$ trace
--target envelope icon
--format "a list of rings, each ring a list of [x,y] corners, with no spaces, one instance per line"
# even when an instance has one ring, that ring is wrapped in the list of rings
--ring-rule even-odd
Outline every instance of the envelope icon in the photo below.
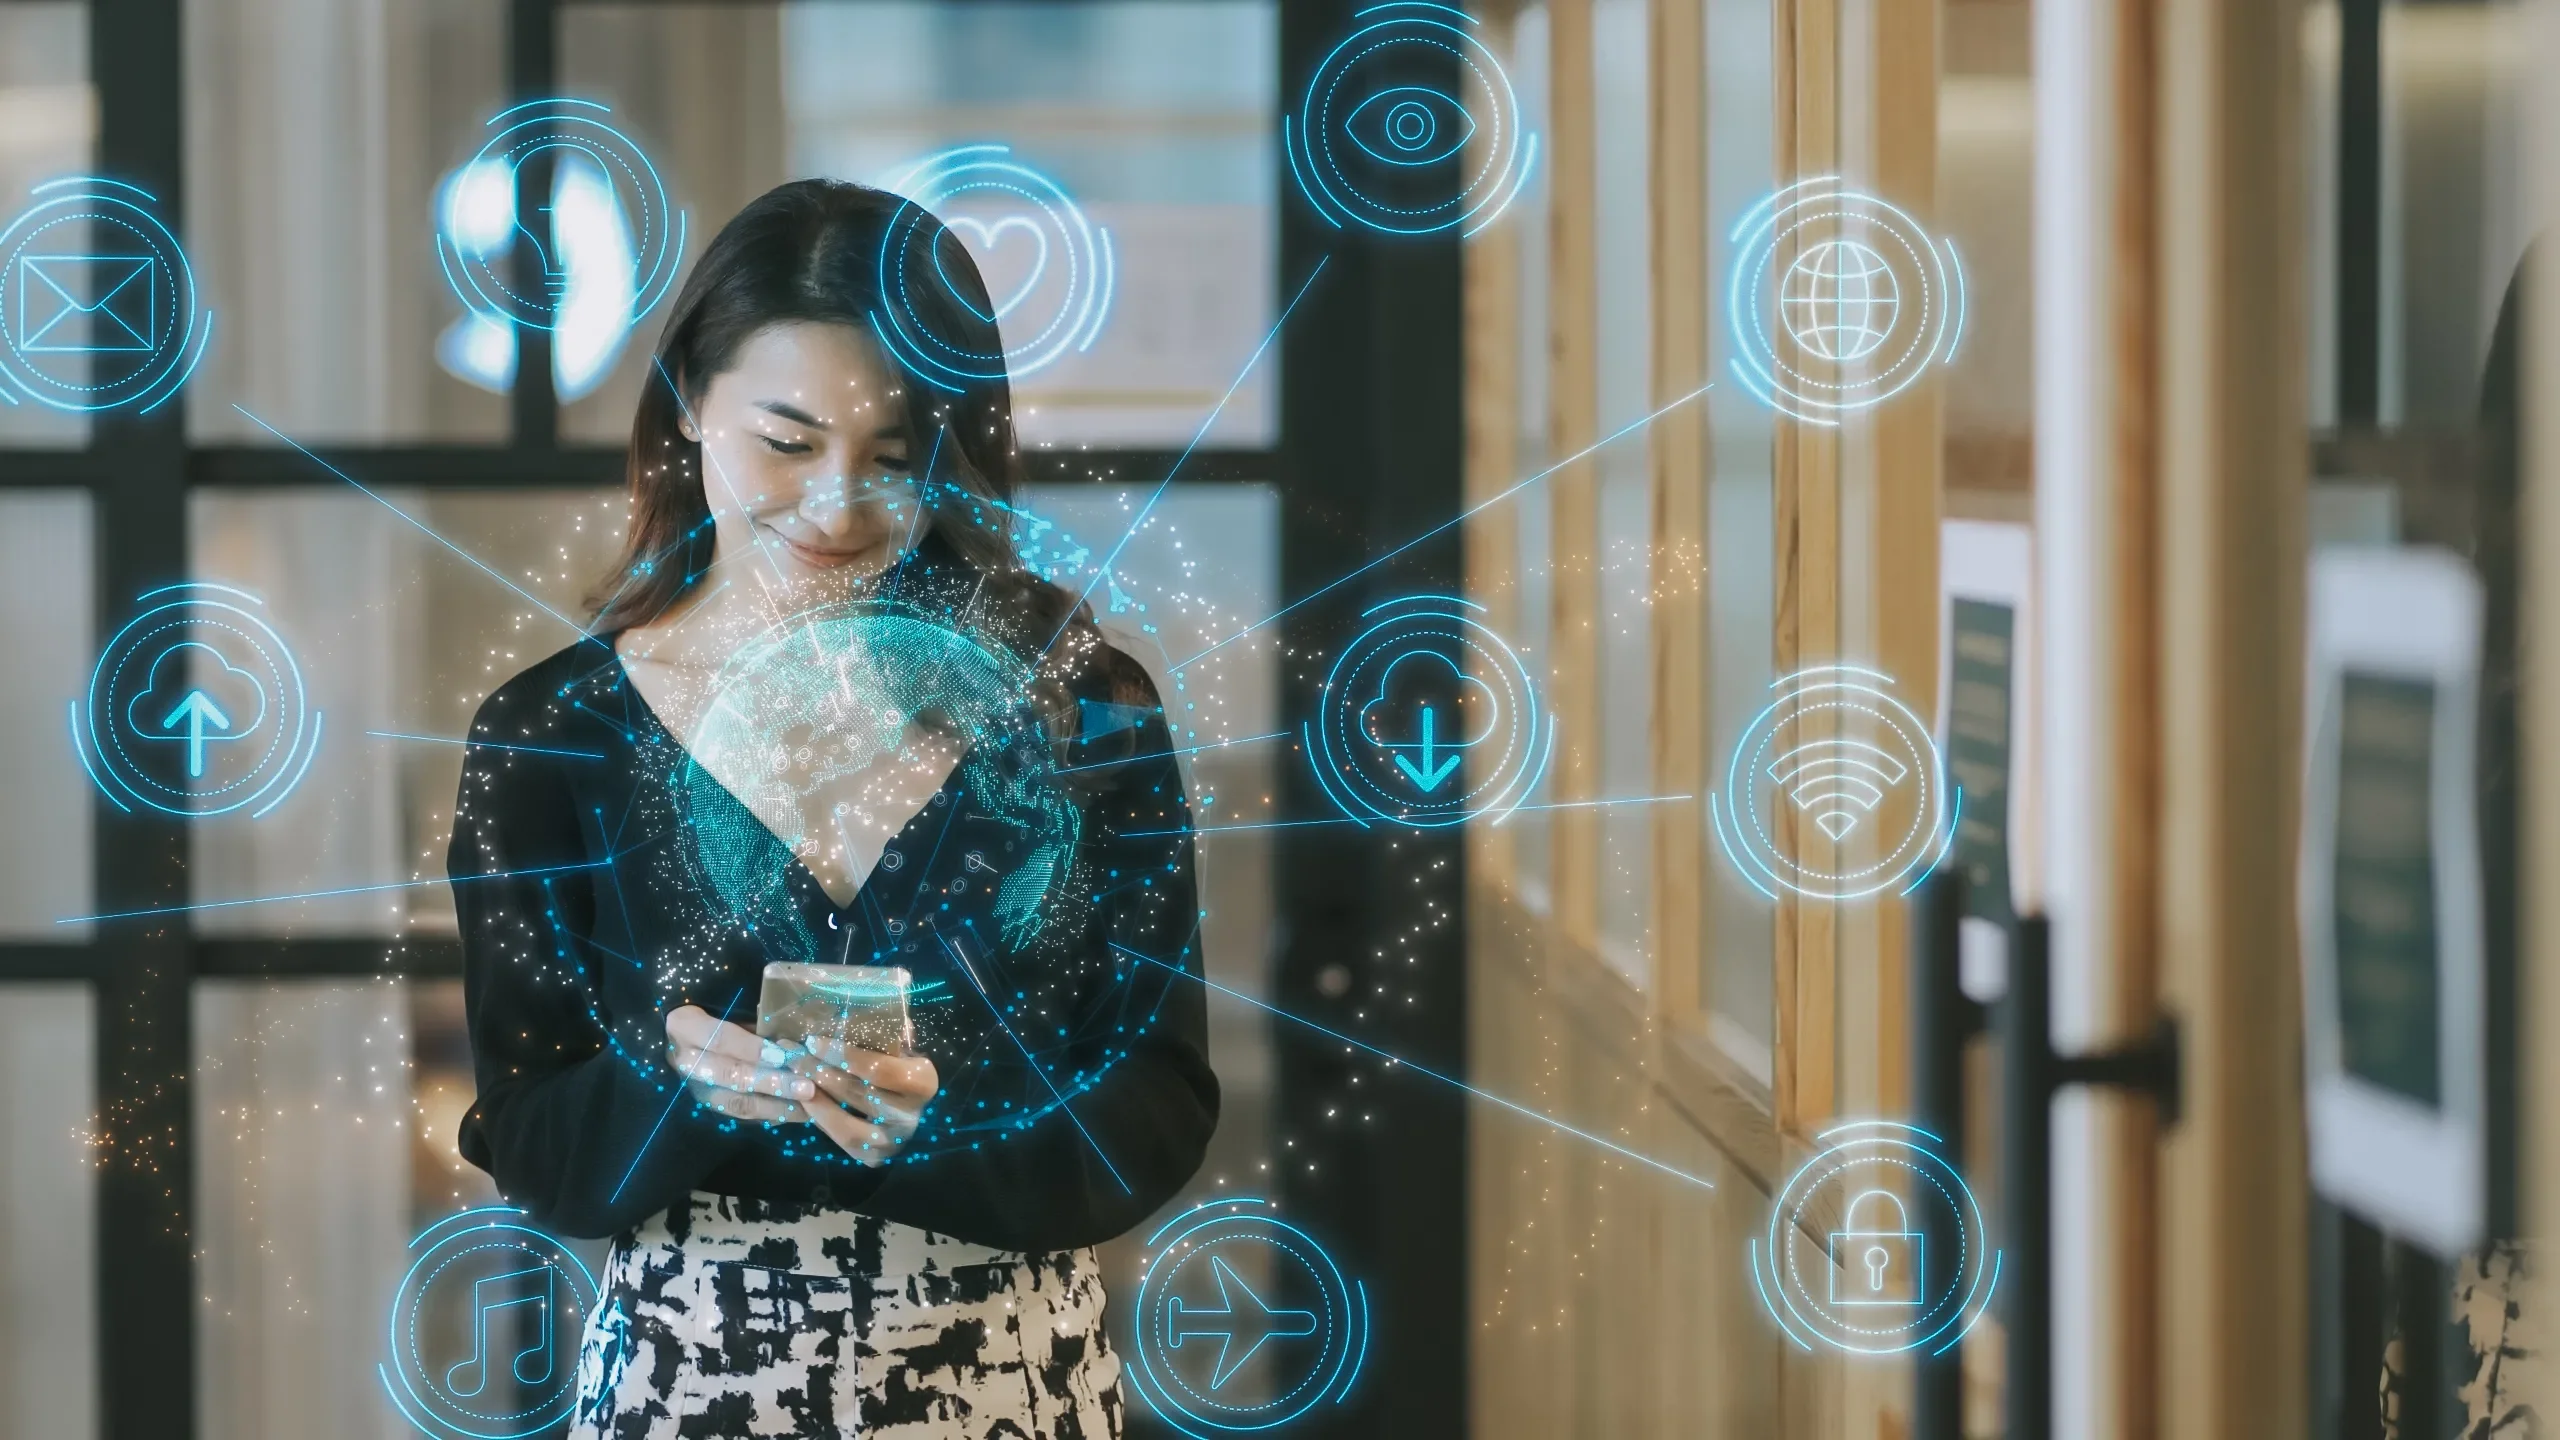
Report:
[[[157,257],[59,254],[30,254],[17,259],[16,292],[18,349],[35,353],[148,352],[159,349],[156,271]]]

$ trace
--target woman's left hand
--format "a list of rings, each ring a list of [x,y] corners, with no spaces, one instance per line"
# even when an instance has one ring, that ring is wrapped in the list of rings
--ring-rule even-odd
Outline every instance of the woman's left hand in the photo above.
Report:
[[[931,1060],[923,1056],[899,1057],[866,1050],[847,1049],[832,1041],[815,1041],[810,1052],[792,1058],[792,1068],[813,1081],[821,1094],[801,1104],[808,1117],[858,1163],[873,1166],[884,1165],[916,1130],[924,1110],[939,1092],[938,1074]]]

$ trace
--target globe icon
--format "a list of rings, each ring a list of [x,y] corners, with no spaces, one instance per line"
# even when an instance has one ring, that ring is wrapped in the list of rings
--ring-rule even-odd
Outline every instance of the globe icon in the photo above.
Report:
[[[1837,363],[1854,362],[1872,353],[1885,341],[1898,316],[1900,301],[1898,284],[1891,269],[1875,250],[1852,239],[1830,239],[1808,249],[1795,260],[1784,276],[1779,295],[1780,317],[1790,337],[1805,351],[1822,360]]]

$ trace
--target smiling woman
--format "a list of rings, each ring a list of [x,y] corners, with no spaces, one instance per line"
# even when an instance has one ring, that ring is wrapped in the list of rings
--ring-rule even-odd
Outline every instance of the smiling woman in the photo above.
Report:
[[[983,281],[951,233],[896,195],[808,180],[751,203],[712,243],[675,303],[633,431],[629,544],[586,638],[500,687],[475,721],[452,843],[479,1096],[462,1124],[462,1153],[552,1229],[617,1240],[580,1352],[576,1435],[654,1438],[706,1414],[724,1435],[937,1434],[953,1414],[1035,1435],[1117,1434],[1121,1402],[1092,1245],[1122,1233],[1170,1198],[1198,1166],[1218,1112],[1200,987],[1188,984],[1198,928],[1187,805],[1160,704],[1141,669],[1104,641],[1079,600],[1022,569],[1005,525],[1020,471],[1003,377],[938,389],[892,363],[870,328],[884,246],[913,246],[948,286],[907,300],[1002,353]],[[778,1043],[732,1021],[768,966],[852,961],[905,973],[915,1042],[900,1054]],[[1141,714],[1138,726],[1086,736],[1075,718],[1097,703]],[[1179,968],[1127,965],[1121,948]]]

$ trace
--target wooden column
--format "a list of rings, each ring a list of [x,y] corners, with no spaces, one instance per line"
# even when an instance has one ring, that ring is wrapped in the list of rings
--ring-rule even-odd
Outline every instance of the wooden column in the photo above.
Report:
[[[1913,711],[1924,717],[1936,714],[1939,608],[1939,534],[1942,511],[1943,383],[1934,371],[1872,414],[1875,490],[1873,534],[1875,659]],[[1939,3],[1935,0],[1891,0],[1874,10],[1874,190],[1933,231],[1936,227]],[[1863,1039],[1876,1050],[1877,1110],[1885,1114],[1902,1114],[1908,1106],[1908,908],[1885,898],[1877,907],[1876,1033]]]
[[[1674,1025],[1692,1020],[1698,1012],[1713,889],[1704,829],[1711,710],[1708,677],[1708,438],[1705,405],[1693,402],[1654,421],[1651,448],[1652,523],[1653,767],[1658,791],[1698,798],[1652,806],[1656,952],[1653,992],[1656,1017]],[[1704,0],[1654,0],[1649,7],[1651,292],[1653,299],[1651,405],[1657,409],[1695,390],[1707,380],[1708,303],[1706,294]]]
[[[1839,564],[1840,497],[1838,432],[1810,425],[1783,422],[1777,427],[1773,459],[1776,596],[1773,651],[1778,674],[1837,661],[1841,638]],[[1784,1131],[1806,1133],[1834,1113],[1836,1100],[1837,929],[1833,905],[1781,898],[1777,915],[1774,963],[1775,1020],[1774,1088],[1778,1122]],[[1776,127],[1780,182],[1830,173],[1838,159],[1838,0],[1784,0],[1775,18]],[[1791,813],[1776,816],[1778,846],[1791,846]]]
[[[2293,874],[2298,794],[2305,452],[2299,214],[2298,7],[2288,2],[2230,6],[2216,0],[2160,0],[2157,237],[2159,551],[2175,568],[2159,599],[2161,999],[2185,1026],[2185,1114],[2160,1143],[2159,1435],[2287,1439],[2306,1435],[2306,1187]]]
[[[1550,7],[1549,127],[1551,382],[1550,453],[1577,454],[1597,439],[1597,327],[1592,14],[1590,0],[1554,0]],[[1552,803],[1598,799],[1601,779],[1597,467],[1587,457],[1561,469],[1544,485],[1552,512],[1550,564],[1553,612],[1549,644],[1552,706],[1560,732],[1548,786]],[[1587,952],[1597,946],[1602,811],[1588,807],[1549,812],[1551,881],[1556,925],[1564,938]]]

